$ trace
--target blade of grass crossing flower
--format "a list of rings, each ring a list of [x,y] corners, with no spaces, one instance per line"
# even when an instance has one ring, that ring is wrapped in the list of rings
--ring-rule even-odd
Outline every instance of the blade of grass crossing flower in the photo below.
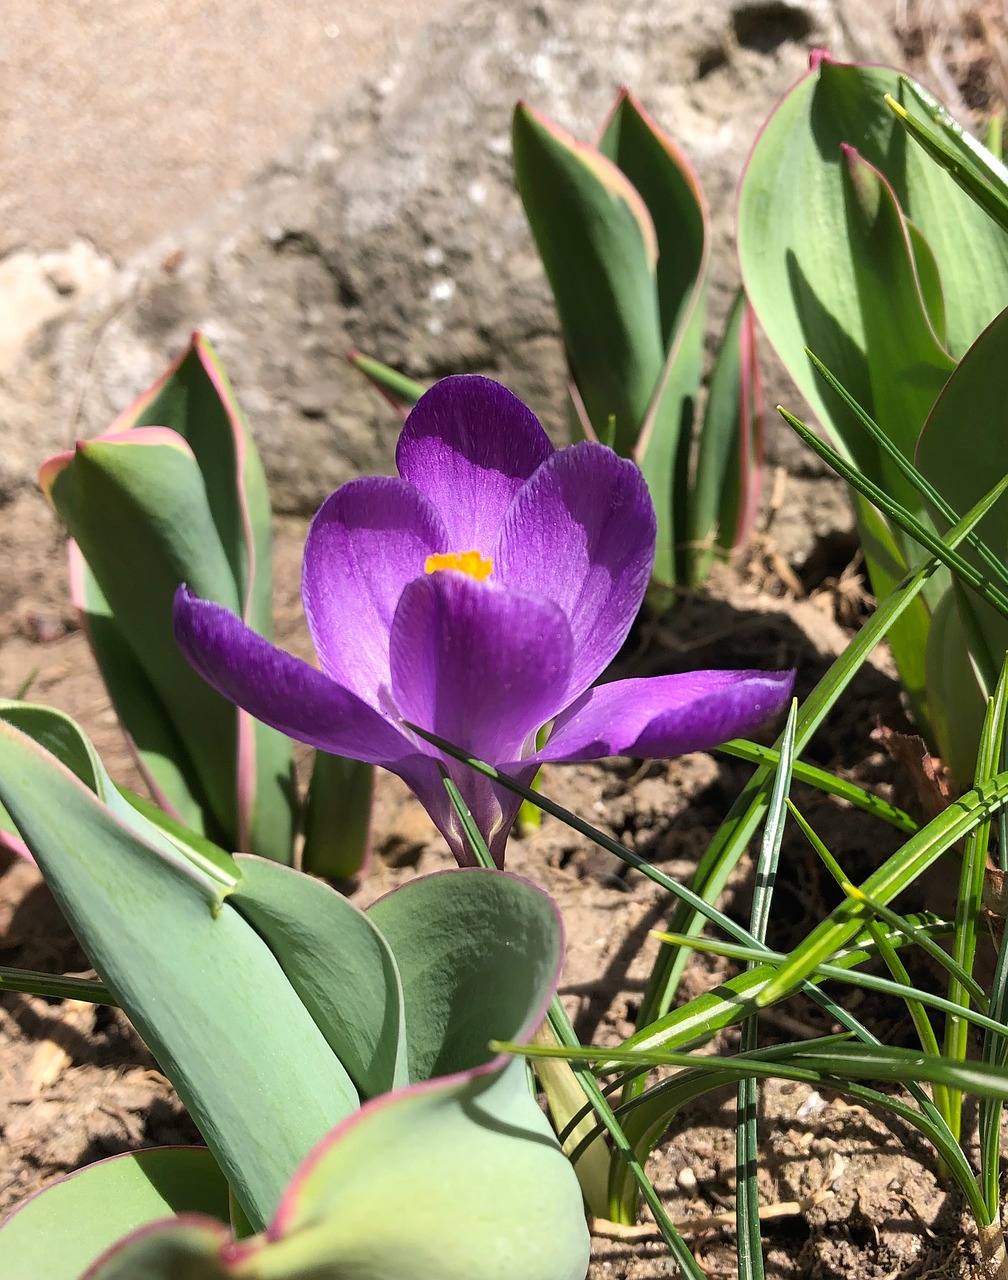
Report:
[[[825,793],[847,801],[854,806],[908,834],[914,834],[919,825],[908,813],[875,794],[867,791],[847,780],[806,762],[795,760],[792,764],[792,773],[795,780],[812,786]],[[742,739],[734,739],[716,748],[716,752],[776,769],[780,754],[777,749]]]
[[[495,863],[484,838],[456,784],[446,772],[442,770],[443,784],[468,840],[478,865],[488,869],[497,869]]]
[[[765,941],[785,824],[795,750],[795,738],[797,726],[797,701],[793,700],[782,736],[778,762],[755,873],[755,882],[750,924],[750,931],[761,944]]]
[[[748,931],[709,903],[649,862],[548,797],[524,785],[485,762],[471,756],[453,743],[405,719],[404,726],[455,759],[488,777],[504,788],[523,798],[612,854],[687,904],[729,935],[743,941],[754,942]],[[468,812],[455,784],[446,776],[445,784],[457,813]]]
[[[983,820],[970,834],[965,843],[960,878],[953,949],[954,958],[964,971],[971,976],[976,952],[978,922],[982,909],[982,898],[990,836],[990,820]],[[979,788],[989,783],[996,774],[1003,755],[1008,694],[1008,660],[1003,664],[994,695],[989,702],[979,745],[974,784]],[[968,1044],[968,1024],[962,1017],[949,1017],[945,1023],[944,1054],[955,1061],[965,1061]],[[962,1119],[962,1096],[954,1092],[947,1100],[946,1117],[954,1136],[960,1138]],[[965,1008],[969,1006],[970,992],[954,975],[948,987],[949,999]]]
[[[763,1280],[764,1271],[759,1210],[757,1104],[757,1082],[755,1076],[739,1080],[736,1109],[736,1169],[737,1189],[736,1212],[739,1280]],[[791,782],[797,720],[797,702],[793,700],[782,737],[780,753],[757,863],[749,930],[760,944],[764,944],[771,907],[787,810],[786,805]],[[757,1050],[759,1035],[758,1013],[747,1017],[742,1026],[742,1052]],[[756,962],[749,960],[748,968],[756,968]]]

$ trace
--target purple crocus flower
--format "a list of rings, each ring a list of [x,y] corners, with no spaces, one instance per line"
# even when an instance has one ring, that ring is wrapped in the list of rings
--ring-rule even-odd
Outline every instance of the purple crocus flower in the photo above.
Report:
[[[412,734],[402,722],[414,722],[528,784],[543,762],[580,761],[620,754],[661,758],[709,747],[754,729],[786,703],[794,672],[703,671],[593,685],[618,652],[637,614],[649,581],[656,543],[656,514],[638,467],[594,441],[556,450],[533,413],[503,386],[480,376],[456,376],[440,381],[420,399],[405,422],[395,454],[400,477],[368,477],[347,482],[326,500],[310,525],[301,592],[321,670],[273,646],[226,609],[179,588],[175,606],[176,635],[191,664],[222,694],[283,733],[328,752],[381,765],[402,777],[426,807],[461,865],[474,860],[443,786],[442,768],[455,779],[499,866],[519,799]],[[544,746],[537,749],[537,731],[553,721]]]

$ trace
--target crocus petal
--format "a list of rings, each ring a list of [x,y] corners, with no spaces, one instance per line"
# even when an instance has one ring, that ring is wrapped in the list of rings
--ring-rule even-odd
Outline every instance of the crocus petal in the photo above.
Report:
[[[394,770],[417,796],[442,834],[460,866],[473,866],[477,862],[444,786],[442,769],[453,778],[498,867],[503,867],[508,836],[521,804],[521,799],[464,764],[448,759],[439,760],[430,756],[414,755],[399,762]],[[538,769],[538,764],[513,766],[508,772],[524,785],[530,785]]]
[[[581,761],[616,755],[662,758],[711,748],[733,737],[749,734],[786,705],[793,687],[795,671],[709,670],[649,678],[618,681],[591,689],[557,717],[552,734],[544,748],[533,757],[536,761]]]
[[[406,481],[388,476],[351,480],[328,498],[312,521],[305,549],[302,591],[307,622],[324,673],[378,710],[387,700],[389,684],[389,636],[395,610],[407,582],[424,573],[426,556],[448,550],[444,525],[430,502]]]
[[[552,717],[563,704],[572,656],[571,634],[562,610],[554,602],[476,580],[461,572],[446,569],[408,583],[395,614],[391,637],[392,698],[402,717],[449,740],[489,763],[522,756],[538,728]]]
[[[637,614],[650,578],[656,539],[656,520],[647,487],[637,467],[598,443],[587,442],[556,452],[519,492],[506,517],[493,557],[499,581],[556,601],[566,613],[571,629],[575,653],[568,698],[576,697],[590,685],[617,654]]]
[[[393,725],[353,694],[310,665],[270,644],[223,606],[197,598],[182,585],[176,593],[174,608],[175,634],[184,655],[199,674],[220,693],[263,722],[296,739],[335,754],[392,767],[399,760],[417,750]]]
[[[500,384],[476,375],[460,375],[442,379],[420,398],[407,419],[397,445],[396,458],[399,473],[432,501],[447,526],[452,551],[462,552],[475,549],[485,554],[494,541],[505,512],[520,487],[555,450],[535,415],[516,397]]]

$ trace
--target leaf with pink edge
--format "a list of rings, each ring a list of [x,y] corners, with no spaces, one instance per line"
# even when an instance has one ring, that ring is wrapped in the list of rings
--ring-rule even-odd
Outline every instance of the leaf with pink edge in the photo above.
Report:
[[[691,495],[687,541],[691,581],[702,581],[714,559],[743,545],[755,520],[761,483],[763,447],[764,405],[755,348],[755,329],[753,313],[740,289],[729,312],[710,379],[702,429],[699,438],[696,470]]]
[[[100,1161],[48,1185],[22,1204],[0,1226],[0,1243],[4,1280],[75,1280],[123,1235],[173,1215],[200,1213],[227,1223],[229,1219],[229,1187],[210,1151],[206,1148],[176,1147],[128,1153]]]
[[[211,859],[171,838],[119,795],[76,726],[49,709],[9,703],[0,705],[0,801],[7,807],[94,967],[145,1040],[197,1123],[251,1221],[258,1227],[268,1221],[291,1174],[316,1141],[359,1103],[356,1089],[266,944],[227,898],[242,877],[237,864],[219,849]]]
[[[525,1063],[520,1058],[503,1065],[499,1059],[490,1066],[444,1080],[431,1081],[372,1102],[319,1146],[295,1179],[269,1232],[276,1242],[267,1247],[271,1276],[300,1280],[325,1272],[344,1280],[510,1280],[582,1280],[587,1270],[589,1243],[580,1188],[528,1086]]]
[[[653,221],[640,195],[613,162],[596,149],[576,140],[520,102],[513,115],[513,146],[516,183],[556,301],[574,380],[593,433],[603,439],[610,416],[615,416],[615,448],[626,457],[632,452],[665,362],[656,268],[658,245]]]
[[[185,685],[169,622],[171,597],[178,582],[203,580],[209,596],[233,608],[262,635],[272,635],[270,510],[261,463],[216,352],[197,334],[172,367],[116,419],[108,433],[44,464],[39,479],[80,548],[71,547],[71,583],[106,683],[152,790],[166,809],[224,842],[285,861],[291,857],[295,804],[290,743],[274,731],[219,706],[218,701]],[[143,447],[175,447],[181,458]]]
[[[555,905],[547,895],[515,877],[477,868],[419,877],[377,900],[366,913],[391,946],[401,974],[409,1051],[410,1079],[415,1082],[480,1066],[490,1060],[488,1041],[505,1038],[498,1028],[512,1024],[520,1039],[531,1033],[542,1018],[562,961],[563,933]]]

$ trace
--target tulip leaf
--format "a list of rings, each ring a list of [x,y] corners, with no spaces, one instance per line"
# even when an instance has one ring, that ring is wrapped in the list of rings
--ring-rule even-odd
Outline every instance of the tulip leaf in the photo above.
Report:
[[[1008,235],[908,135],[886,101],[887,93],[898,107],[919,97],[917,86],[891,69],[838,64],[816,56],[811,71],[783,99],[761,133],[744,174],[739,196],[738,243],[745,286],[761,324],[844,458],[933,530],[933,519],[914,488],[862,428],[855,413],[817,378],[805,350],[812,350],[907,459],[925,422],[956,362],[1001,309],[1008,294]],[[929,724],[924,657],[930,614],[949,587],[944,572],[927,585],[915,618],[906,618],[889,637],[900,674],[922,725]],[[905,534],[858,503],[859,526],[874,590],[880,599],[915,560],[918,552]]]
[[[496,1069],[415,1087],[369,1104],[313,1155],[282,1206],[273,1230],[282,1236],[275,1252],[289,1259],[288,1269],[269,1272],[288,1280],[309,1280],[323,1260],[343,1280],[500,1280],[583,1280],[587,1268],[589,1243],[578,1181],[527,1086],[525,1062],[520,1058]]]
[[[371,821],[374,790],[374,769],[372,765],[316,751],[306,802],[301,869],[311,874],[337,879],[347,879],[365,870],[369,862]]]
[[[656,511],[658,530],[653,576],[657,585],[689,580],[689,512],[691,503],[690,464],[696,426],[697,397],[700,385],[707,311],[705,282],[702,281],[666,361],[657,385],[654,398],[641,429],[633,455],[647,483]]]
[[[918,440],[915,460],[919,469],[956,511],[967,511],[990,487],[991,479],[1008,474],[1008,440],[1003,432],[991,427],[1001,419],[1008,396],[1008,308],[985,329],[961,361],[936,402]],[[1008,508],[1002,500],[993,506],[977,527],[977,535],[1003,559],[1008,551]]]
[[[165,705],[114,616],[77,544],[71,540],[68,547],[72,595],[109,695],[148,787],[160,806],[187,825],[205,834],[219,834],[214,818],[195,767]]]
[[[190,446],[204,481],[211,516],[241,604],[240,614],[249,625],[268,638],[272,636],[270,508],[262,465],[228,379],[210,342],[195,333],[191,343],[166,373],[119,416],[109,429],[114,433],[145,426],[166,427],[178,433]]]
[[[988,487],[990,477],[1008,474],[1008,443],[992,425],[1001,419],[1008,394],[1008,313],[1005,309],[971,346],[935,403],[917,444],[916,465],[955,510],[967,510]],[[971,777],[985,701],[971,664],[985,654],[996,671],[1008,641],[1008,623],[997,611],[975,597],[958,604],[949,595],[932,622],[939,632],[928,640],[928,678],[933,690],[934,729],[941,753],[957,778]],[[1008,550],[1008,511],[1003,501],[994,505],[977,528],[978,536],[1003,560]],[[963,609],[969,608],[981,635],[976,643],[964,628]],[[967,551],[967,558],[979,564],[977,554]]]
[[[208,509],[204,486],[193,453],[177,434],[156,428],[142,428],[117,437],[82,442],[74,453],[47,464],[42,477],[44,487],[91,569],[125,639],[142,664],[176,730],[184,740],[220,825],[226,830],[237,829],[234,772],[237,714],[233,706],[206,685],[180,654],[172,629],[172,602],[179,582],[185,579],[193,590],[238,612],[236,589]]]
[[[520,102],[513,115],[513,146],[516,183],[555,298],[574,380],[595,436],[603,437],[611,415],[615,416],[615,449],[624,456],[630,456],[665,362],[656,273],[657,243],[653,221],[641,198],[617,167],[596,149],[580,143]]]
[[[495,1069],[406,1089],[368,1104],[346,1124],[335,1130],[306,1162],[285,1198],[268,1234],[242,1243],[242,1274],[274,1280],[313,1280],[326,1275],[346,1280],[550,1280],[583,1280],[588,1266],[589,1241],[578,1183],[528,1088],[521,1058]],[[182,1220],[132,1236],[98,1263],[90,1280],[226,1280],[235,1273],[226,1257],[228,1238],[210,1221]]]
[[[409,378],[382,362],[354,350],[348,356],[349,362],[363,374],[378,390],[404,420],[411,408],[427,390],[423,385]]]
[[[955,364],[942,346],[934,330],[918,272],[918,260],[934,265],[926,243],[915,254],[909,230],[891,187],[881,173],[850,147],[844,147],[842,173],[847,209],[847,241],[850,245],[867,353],[873,417],[888,438],[904,456],[911,459],[924,422]],[[867,474],[911,510],[921,507],[919,496],[885,456],[879,459],[875,443],[856,427],[851,430],[849,448]]]
[[[240,854],[236,860],[243,876],[229,900],[264,938],[300,999],[364,1097],[372,1097],[409,1083],[402,992],[397,963],[387,942],[370,918],[322,881],[269,861]]]
[[[744,174],[739,196],[738,243],[745,287],[765,331],[822,422],[841,430],[803,352],[806,345],[827,365],[860,404],[875,417],[863,309],[855,268],[856,247],[849,241],[842,144],[856,143],[860,157],[884,175],[904,215],[913,222],[931,249],[945,291],[948,352],[956,360],[1001,309],[1008,292],[1008,238],[931,158],[910,142],[884,100],[886,92],[902,103],[910,84],[889,68],[838,64],[823,59],[785,96],[761,133]],[[839,446],[851,459],[850,442],[843,437]]]
[[[690,580],[701,581],[718,551],[729,552],[743,542],[754,522],[759,489],[758,479],[762,466],[763,404],[756,357],[753,314],[741,289],[730,308],[710,379],[702,429],[699,438],[696,470],[690,496],[688,542],[691,561]]]
[[[88,1267],[123,1235],[173,1215],[199,1213],[228,1222],[228,1186],[209,1149],[178,1146],[118,1155],[61,1178],[25,1201],[0,1227],[0,1254],[4,1262],[4,1280],[77,1280]]]
[[[180,582],[234,610],[261,635],[272,635],[270,510],[261,463],[220,362],[209,343],[198,334],[168,372],[115,420],[110,432],[44,464],[39,479],[73,537],[71,575],[74,594],[110,694],[156,799],[178,818],[223,841],[285,862],[291,859],[295,805],[291,746],[286,737],[238,712],[198,680],[178,652],[170,622],[173,593]]]
[[[696,175],[685,156],[649,116],[629,90],[622,89],[599,141],[599,151],[617,166],[643,200],[653,222],[658,250],[656,270],[662,341],[669,350],[695,305],[695,296],[705,277],[709,252],[706,202]]]
[[[562,942],[554,903],[544,894],[512,876],[477,868],[417,878],[378,900],[367,911],[388,942],[399,966],[405,1005],[410,1077],[415,1082],[484,1065],[491,1057],[487,1042],[503,1036],[499,1028],[513,1024],[518,1038],[531,1033],[543,1016],[561,961]]]
[[[103,1257],[87,1275],[86,1280],[210,1280],[234,1280],[234,1267],[219,1259],[220,1251],[232,1244],[225,1227],[208,1218],[185,1217],[163,1227],[154,1227],[129,1237]],[[317,1275],[303,1280],[316,1280]]]
[[[143,1037],[195,1120],[249,1217],[258,1229],[268,1220],[296,1166],[320,1137],[358,1105],[354,1087],[265,943],[226,899],[240,872],[226,885],[221,873],[196,864],[114,790],[90,749],[74,745],[68,719],[45,709],[7,703],[0,706],[0,801],[6,806],[96,970]],[[92,768],[99,785],[98,796],[61,760],[63,755],[84,774]],[[38,722],[37,731],[22,732],[26,714]],[[55,743],[60,759],[34,739]]]

